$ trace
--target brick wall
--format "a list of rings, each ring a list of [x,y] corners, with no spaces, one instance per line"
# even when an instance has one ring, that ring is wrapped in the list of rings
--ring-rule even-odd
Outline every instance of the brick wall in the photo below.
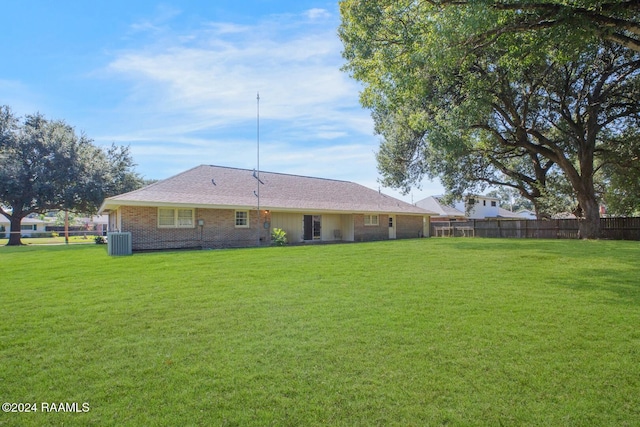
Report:
[[[257,246],[270,244],[270,230],[263,227],[263,222],[270,220],[270,214],[263,211],[258,225],[256,210],[249,211],[250,228],[235,228],[235,209],[195,209],[195,228],[158,228],[157,223],[158,208],[154,207],[136,207],[126,206],[122,208],[122,231],[128,231],[132,233],[133,250],[179,249],[184,248],[224,248]],[[203,228],[197,225],[199,219],[204,220]]]
[[[402,216],[398,215],[396,223],[396,238],[401,239],[414,238],[423,237],[423,218],[420,216]]]
[[[154,207],[139,207],[125,206],[120,209],[122,213],[122,231],[128,231],[132,233],[133,250],[147,250],[193,248],[225,248],[270,245],[270,228],[264,228],[264,223],[272,220],[269,212],[261,211],[260,222],[255,210],[249,210],[250,228],[235,228],[235,209],[195,209],[195,228],[158,228],[158,209]],[[379,226],[364,226],[364,214],[354,214],[354,241],[358,242],[384,240],[389,240],[388,215],[379,214]],[[423,227],[422,216],[404,216],[398,215],[396,221],[396,237],[400,239],[420,237]],[[199,219],[204,221],[203,228],[197,225]]]
[[[388,225],[388,215],[379,215],[379,225],[375,226],[364,226],[364,214],[354,214],[354,241],[359,242],[367,241],[388,240],[389,236]]]

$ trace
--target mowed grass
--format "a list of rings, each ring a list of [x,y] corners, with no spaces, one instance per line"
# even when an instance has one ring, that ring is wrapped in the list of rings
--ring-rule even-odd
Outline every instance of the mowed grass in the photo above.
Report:
[[[481,425],[635,426],[640,424],[640,242],[470,239],[455,238],[335,245],[230,250],[142,253],[127,257],[107,257],[105,246],[34,247],[0,248],[2,275],[0,283],[0,401],[7,402],[65,402],[89,403],[87,413],[0,413],[0,426],[87,425],[113,426],[200,425],[260,426]]]
[[[21,239],[22,245],[41,245],[66,244],[65,237],[63,236],[56,237],[47,237],[41,238],[25,237]],[[69,244],[95,244],[95,235],[70,235],[69,238]],[[8,238],[0,239],[0,246],[5,246],[8,242]]]

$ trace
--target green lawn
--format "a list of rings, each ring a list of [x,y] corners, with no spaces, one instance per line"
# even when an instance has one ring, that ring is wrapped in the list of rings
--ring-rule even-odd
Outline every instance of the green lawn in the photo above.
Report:
[[[456,238],[336,245],[231,250],[145,253],[127,257],[107,257],[105,245],[0,247],[2,271],[0,289],[0,402],[36,403],[38,413],[0,413],[0,426],[152,426],[161,425],[310,426],[539,425],[543,426],[640,425],[640,242],[471,239]],[[42,402],[89,404],[87,413],[42,413]]]
[[[36,237],[38,238],[25,237],[21,239],[23,245],[42,245],[65,244],[65,237],[62,235],[57,237]],[[95,235],[70,235],[69,238],[69,244],[95,244]],[[8,238],[3,238],[5,239],[0,239],[0,246],[6,245],[8,242]]]

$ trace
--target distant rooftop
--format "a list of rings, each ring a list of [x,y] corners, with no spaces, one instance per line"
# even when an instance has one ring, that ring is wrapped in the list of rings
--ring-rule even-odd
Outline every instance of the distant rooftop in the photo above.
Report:
[[[459,210],[447,205],[441,203],[438,196],[431,196],[416,202],[415,205],[426,210],[433,212],[442,217],[465,217],[465,213]]]

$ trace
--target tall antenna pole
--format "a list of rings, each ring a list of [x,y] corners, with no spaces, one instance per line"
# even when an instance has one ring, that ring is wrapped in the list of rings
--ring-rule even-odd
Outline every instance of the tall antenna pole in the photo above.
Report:
[[[258,96],[256,97],[257,109],[257,127],[256,131],[257,139],[257,144],[258,166],[258,179],[260,179],[260,92],[258,92]],[[258,184],[258,201],[260,201],[260,187]]]
[[[256,177],[256,181],[258,182],[258,235],[258,246],[260,243],[260,235],[263,231],[260,231],[260,93],[259,91],[256,97],[256,105],[257,109],[256,114],[257,119],[256,128],[256,139],[258,163],[258,168]]]

